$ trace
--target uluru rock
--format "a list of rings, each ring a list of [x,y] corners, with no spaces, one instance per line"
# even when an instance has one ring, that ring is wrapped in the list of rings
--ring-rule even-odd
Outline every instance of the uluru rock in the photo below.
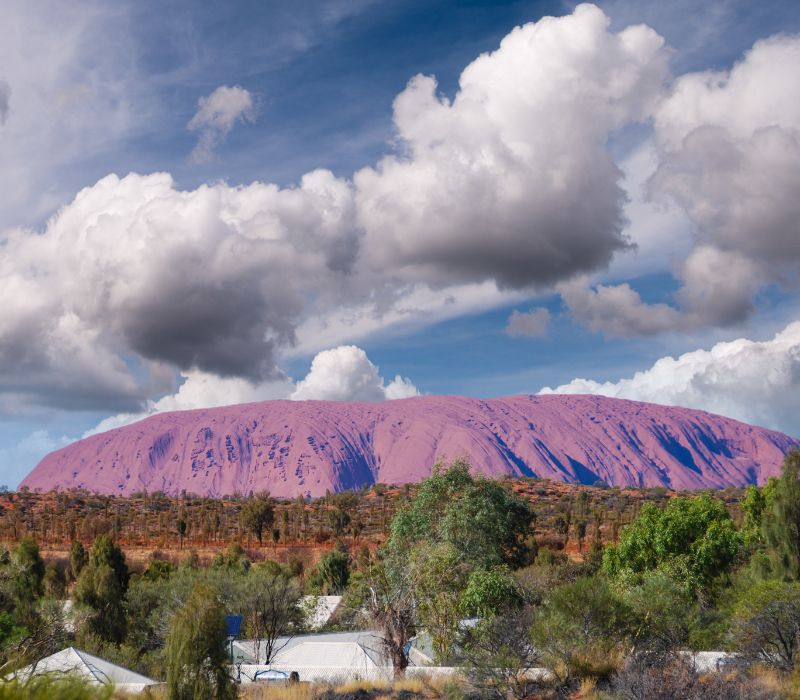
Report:
[[[619,486],[663,486],[678,489],[717,488],[763,482],[779,472],[784,455],[799,442],[786,435],[701,411],[596,396],[522,395],[486,400],[455,396],[427,396],[377,403],[309,401],[271,401],[209,409],[158,414],[130,425],[83,439],[46,456],[21,484],[35,490],[82,488],[101,493],[128,494],[145,490],[213,496],[268,491],[277,496],[320,495],[377,483],[417,482],[430,474],[436,461],[466,456],[476,472],[492,476],[537,476],[565,482],[593,483],[600,481]]]

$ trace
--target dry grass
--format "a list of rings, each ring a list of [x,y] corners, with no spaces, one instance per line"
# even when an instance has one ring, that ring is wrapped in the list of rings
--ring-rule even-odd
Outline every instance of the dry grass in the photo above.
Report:
[[[800,666],[792,673],[788,675],[781,674],[774,669],[767,666],[754,666],[750,671],[750,676],[761,688],[781,696],[788,698],[800,698]]]
[[[404,679],[393,681],[351,681],[334,687],[335,692],[342,693],[355,692],[359,690],[380,690],[388,692],[404,690],[417,693],[422,693],[430,686],[421,679],[417,678],[411,679]]]
[[[401,691],[410,692],[426,698],[443,698],[443,688],[448,681],[432,680],[425,678],[410,678],[393,681],[350,681],[342,684],[334,685],[303,683],[288,685],[281,683],[246,684],[239,687],[239,697],[243,700],[313,700],[326,691],[344,695],[360,691],[377,692],[376,700],[393,698]]]
[[[597,688],[597,681],[593,678],[585,678],[581,680],[579,688],[575,697],[584,700],[596,700],[599,696]]]
[[[313,700],[316,694],[314,688],[311,684],[303,683],[288,685],[280,683],[271,684],[261,683],[255,683],[240,686],[239,698],[250,700]]]

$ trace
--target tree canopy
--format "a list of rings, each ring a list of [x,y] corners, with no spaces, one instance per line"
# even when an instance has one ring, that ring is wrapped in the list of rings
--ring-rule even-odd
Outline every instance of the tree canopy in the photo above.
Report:
[[[635,581],[645,573],[658,570],[683,582],[692,592],[709,586],[715,578],[730,571],[739,549],[740,537],[724,503],[706,494],[691,498],[673,498],[663,510],[652,504],[645,504],[639,518],[623,529],[618,547],[609,547],[605,552],[603,565],[606,572],[615,577],[628,577]]]
[[[504,484],[482,477],[472,478],[467,461],[457,459],[450,466],[439,464],[434,470],[432,476],[422,482],[415,497],[408,506],[398,512],[392,523],[388,549],[394,552],[406,552],[418,542],[447,542],[476,566],[487,568],[504,563],[517,567],[530,562],[535,551],[531,533],[536,516],[527,502],[517,496]]]

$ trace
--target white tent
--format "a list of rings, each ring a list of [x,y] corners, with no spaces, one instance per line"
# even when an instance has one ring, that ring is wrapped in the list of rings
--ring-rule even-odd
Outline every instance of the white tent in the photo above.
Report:
[[[282,672],[288,674],[295,670],[303,681],[342,681],[358,679],[379,679],[392,677],[392,667],[383,649],[382,640],[378,633],[370,631],[304,635],[291,638],[279,638],[275,645],[276,652],[268,665],[264,663],[264,646],[255,640],[245,640],[234,642],[234,658],[238,661],[237,668],[243,681],[256,680],[269,670]]]
[[[41,674],[69,674],[81,678],[94,685],[113,684],[115,688],[131,693],[141,692],[145,688],[159,682],[72,647],[68,647],[31,665],[17,671],[15,675],[22,680]]]

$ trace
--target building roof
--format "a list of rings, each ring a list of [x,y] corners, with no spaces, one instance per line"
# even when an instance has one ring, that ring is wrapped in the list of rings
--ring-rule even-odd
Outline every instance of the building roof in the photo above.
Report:
[[[300,635],[292,637],[279,637],[273,647],[275,652],[269,663],[274,666],[285,666],[285,661],[302,665],[323,667],[331,665],[346,667],[356,659],[366,658],[373,666],[386,666],[390,664],[383,648],[382,637],[378,631],[361,631]],[[267,660],[263,641],[255,640],[238,640],[233,643],[234,661],[247,664],[265,664]]]
[[[158,682],[154,680],[72,647],[67,648],[19,670],[15,674],[18,678],[23,679],[42,674],[68,674],[75,675],[95,685],[111,684],[120,689],[130,691],[138,691]]]

